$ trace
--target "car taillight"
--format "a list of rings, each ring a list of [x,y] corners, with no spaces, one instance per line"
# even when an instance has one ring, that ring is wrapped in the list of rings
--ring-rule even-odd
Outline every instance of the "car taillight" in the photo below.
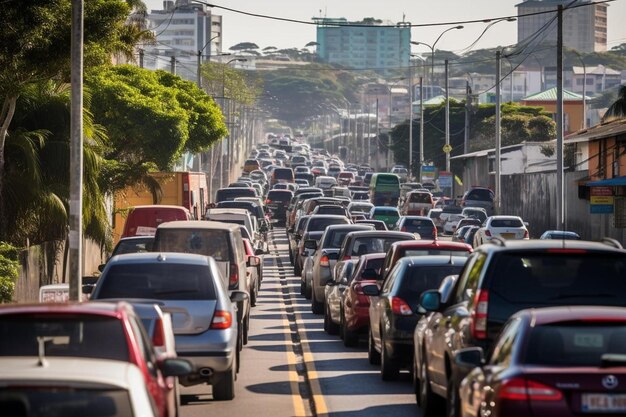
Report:
[[[232,316],[230,312],[220,310],[216,310],[214,314],[213,319],[210,326],[211,329],[226,329],[231,327],[232,323]]]
[[[408,316],[408,315],[412,315],[413,313],[412,309],[410,307],[405,301],[398,297],[391,297],[391,306],[393,314]]]
[[[239,282],[239,268],[237,264],[231,264],[230,266],[229,287],[231,289],[233,289],[237,287]]]
[[[346,260],[350,260],[352,259],[351,256],[349,256],[347,255],[343,257],[343,260],[346,261]]]
[[[433,238],[436,239],[437,237],[437,228],[435,227],[433,227],[433,232],[432,230]]]
[[[156,320],[155,325],[154,333],[152,339],[152,340],[154,347],[163,347],[165,344],[165,339],[163,323],[162,318],[161,320],[160,318]]]
[[[329,260],[328,256],[324,255],[320,258],[320,266],[325,266],[325,267],[329,266]]]
[[[405,232],[407,231],[407,228],[403,226],[400,231]]]
[[[529,400],[538,401],[560,401],[563,397],[561,391],[557,389],[547,385],[533,381],[528,381],[521,378],[514,378],[503,383],[498,392],[498,398],[502,399],[518,401],[525,401]]]
[[[524,232],[524,239],[530,238],[529,237],[529,233],[526,229]]]
[[[492,236],[490,231],[487,229],[485,229],[485,235],[489,237],[490,237]]]
[[[265,204],[269,204],[273,202],[272,201],[271,199],[266,199],[265,202]]]
[[[471,323],[470,328],[472,337],[476,339],[486,339],[487,335],[487,319],[489,295],[488,291],[484,290],[477,290],[474,300],[474,307],[471,313],[470,322]]]

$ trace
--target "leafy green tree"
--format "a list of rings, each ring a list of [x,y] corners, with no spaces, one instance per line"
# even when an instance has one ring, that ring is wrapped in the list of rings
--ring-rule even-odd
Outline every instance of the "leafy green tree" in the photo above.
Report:
[[[53,79],[68,80],[70,63],[71,0],[30,0],[4,2],[0,8],[0,20],[3,24],[0,36],[0,202],[6,198],[3,188],[5,176],[5,146],[20,95],[30,86],[45,80]],[[119,35],[125,23],[129,10],[128,4],[120,0],[91,0],[85,3],[84,20],[85,66],[89,66],[110,61],[110,55],[121,47],[122,43]],[[5,233],[6,217],[0,211],[0,236]]]
[[[12,301],[15,287],[15,283],[18,277],[19,267],[18,252],[16,248],[4,242],[0,242],[0,303],[4,303]]]
[[[626,117],[626,85],[622,85],[619,90],[617,98],[610,106],[605,113],[602,118],[603,121],[606,121],[614,119],[621,119]]]

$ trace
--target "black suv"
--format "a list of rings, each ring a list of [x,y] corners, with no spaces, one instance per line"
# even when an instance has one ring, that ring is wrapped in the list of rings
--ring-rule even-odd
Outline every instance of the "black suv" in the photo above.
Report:
[[[519,310],[536,307],[572,305],[592,305],[623,306],[626,299],[626,252],[615,240],[604,243],[577,241],[508,241],[493,239],[490,244],[482,245],[471,255],[449,293],[443,294],[436,290],[425,291],[420,298],[420,309],[431,312],[420,319],[414,334],[414,379],[417,401],[422,408],[424,417],[437,415],[436,404],[446,399],[447,416],[459,416],[458,387],[466,373],[454,363],[454,352],[462,348],[478,346],[488,353],[506,320]]]

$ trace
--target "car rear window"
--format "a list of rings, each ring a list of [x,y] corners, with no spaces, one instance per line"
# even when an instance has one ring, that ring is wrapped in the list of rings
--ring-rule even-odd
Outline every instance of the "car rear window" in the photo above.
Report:
[[[283,191],[276,190],[272,191],[269,191],[267,199],[274,201],[290,201],[293,196],[293,193],[289,191]]]
[[[626,295],[626,258],[623,254],[581,253],[580,249],[568,252],[565,248],[563,252],[505,253],[499,255],[488,272],[490,280],[489,314],[498,317],[508,317],[521,308],[561,305],[596,305],[623,306]]]
[[[432,220],[414,219],[408,219],[403,222],[403,227],[405,227],[407,232],[412,232],[416,231],[420,229],[429,228],[433,228],[434,226]]]
[[[518,219],[494,219],[490,222],[491,227],[522,227],[523,223]]]
[[[98,299],[117,298],[135,298],[165,300],[216,300],[216,292],[210,273],[210,269],[205,265],[145,263],[142,264],[126,264],[114,265],[106,272],[105,276],[100,278],[102,282],[98,295]]]
[[[559,323],[555,325],[545,325],[532,328],[523,360],[523,364],[547,366],[563,366],[600,367],[603,354],[626,354],[626,322],[613,323],[575,322],[573,323]]]
[[[327,226],[337,224],[345,224],[349,223],[348,218],[321,218],[311,217],[311,218],[307,225],[307,232],[320,231],[324,231]]]
[[[217,190],[216,200],[218,202],[230,200],[234,200],[237,197],[256,197],[255,192],[253,188],[244,188],[246,189],[238,188],[228,188],[224,189]]]
[[[95,388],[83,387],[78,387],[74,384],[52,383],[45,385],[38,382],[31,385],[26,383],[13,387],[3,387],[0,391],[0,409],[12,416],[89,416],[123,417],[135,415],[128,391],[124,389],[99,387]]]
[[[320,206],[317,210],[317,214],[341,215],[345,215],[346,213],[344,208],[340,206]]]
[[[476,189],[468,192],[466,199],[467,200],[488,201],[492,201],[493,199],[493,195],[491,191],[486,189]]]
[[[358,238],[354,240],[350,256],[359,256],[370,253],[378,253],[387,252],[392,243],[402,240],[407,240],[402,238],[394,237],[364,237],[362,238]]]
[[[432,198],[429,194],[425,193],[411,193],[410,195],[409,202],[412,203],[421,203],[432,204]]]
[[[115,248],[111,256],[133,253],[140,253],[147,252],[151,251],[154,239],[150,238],[148,239],[136,239],[120,240],[118,244]]]
[[[445,277],[449,275],[456,275],[462,270],[462,265],[443,265],[433,266],[416,265],[408,267],[404,270],[404,274],[400,277],[399,294],[403,298],[410,304],[417,304],[421,293],[430,289],[437,289]]]
[[[46,356],[64,356],[105,359],[123,361],[129,361],[129,353],[126,337],[122,323],[118,318],[83,314],[68,314],[58,315],[47,313],[45,314],[27,314],[5,315],[0,316],[0,356],[38,356],[38,338],[45,338],[44,349]]]
[[[280,180],[287,180],[291,181],[294,179],[294,175],[293,171],[289,168],[283,168],[281,169],[275,169],[273,174],[275,179]]]
[[[227,230],[211,229],[160,229],[158,232],[158,239],[155,245],[155,251],[166,252],[188,253],[214,257],[215,261],[230,261],[230,245],[229,233]]]
[[[339,229],[341,230],[336,230],[328,234],[325,241],[323,245],[324,248],[340,248],[345,239],[345,237],[351,230],[349,229],[343,230]]]

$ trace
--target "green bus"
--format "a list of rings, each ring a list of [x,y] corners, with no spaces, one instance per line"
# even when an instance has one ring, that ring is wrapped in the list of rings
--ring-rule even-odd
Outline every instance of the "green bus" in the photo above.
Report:
[[[376,206],[397,206],[400,195],[400,181],[398,175],[389,173],[373,173],[369,186],[370,202]]]

